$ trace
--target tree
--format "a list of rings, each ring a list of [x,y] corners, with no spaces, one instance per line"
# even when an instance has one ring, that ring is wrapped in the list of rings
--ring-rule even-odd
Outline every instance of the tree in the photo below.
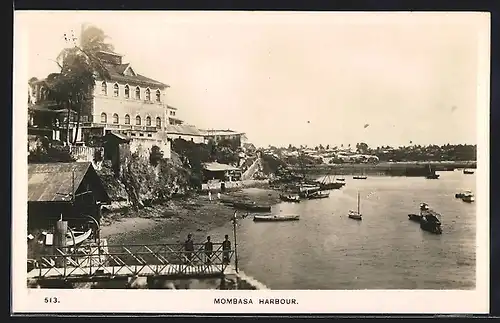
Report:
[[[366,153],[368,150],[368,145],[366,143],[362,142],[361,143],[357,143],[356,146],[357,151],[362,153]]]
[[[48,94],[51,99],[55,100],[58,105],[64,106],[67,110],[67,117],[66,124],[67,136],[66,141],[70,143],[69,132],[71,113],[76,112],[77,116],[75,135],[72,142],[76,142],[79,125],[82,112],[91,102],[96,79],[109,79],[110,76],[108,71],[96,54],[101,50],[113,51],[113,46],[105,41],[107,37],[102,30],[94,26],[82,26],[82,31],[80,35],[79,44],[74,43],[75,38],[65,40],[73,42],[73,46],[63,49],[56,59],[56,61],[60,68],[60,73],[54,73],[48,76],[44,85],[48,90]]]

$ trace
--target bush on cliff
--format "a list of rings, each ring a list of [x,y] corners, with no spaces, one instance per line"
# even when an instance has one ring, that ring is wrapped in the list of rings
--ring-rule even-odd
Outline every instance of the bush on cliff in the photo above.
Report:
[[[71,156],[70,151],[68,146],[64,146],[59,142],[50,140],[50,139],[44,136],[36,136],[28,138],[28,149],[29,153],[28,158],[28,163],[43,163],[66,162],[72,162],[76,160]]]

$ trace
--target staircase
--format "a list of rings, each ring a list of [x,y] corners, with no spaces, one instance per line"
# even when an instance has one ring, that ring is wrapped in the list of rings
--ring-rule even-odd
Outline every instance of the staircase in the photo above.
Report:
[[[242,174],[241,179],[243,180],[247,180],[252,179],[253,175],[261,169],[262,165],[262,159],[261,158],[257,158],[249,168]]]

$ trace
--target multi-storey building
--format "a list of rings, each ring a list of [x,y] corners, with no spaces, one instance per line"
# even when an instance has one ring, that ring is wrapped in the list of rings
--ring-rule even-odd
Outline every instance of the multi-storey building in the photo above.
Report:
[[[172,106],[168,105],[167,106],[167,115],[169,120],[169,124],[172,125],[181,125],[185,122],[176,116],[177,110],[178,109]]]
[[[76,137],[78,142],[85,142],[93,136],[102,136],[109,132],[119,133],[131,139],[131,151],[136,151],[140,145],[146,151],[156,144],[163,152],[167,159],[170,155],[170,144],[167,138],[166,127],[169,123],[167,112],[166,95],[166,90],[169,86],[163,83],[136,73],[131,64],[122,62],[122,55],[114,53],[101,51],[97,54],[109,72],[110,79],[104,80],[97,80],[94,89],[92,104],[86,107],[81,114],[81,122]],[[76,125],[73,118],[70,129],[70,137],[73,138]],[[37,93],[39,99],[43,99],[43,89],[35,88],[33,92]]]
[[[233,140],[237,140],[238,142],[238,146],[242,146],[247,140],[246,134],[244,133],[231,130],[227,129],[228,130],[201,130],[200,128],[200,131],[203,135],[205,137],[205,141],[208,142],[208,141],[212,141],[216,143],[224,139]]]

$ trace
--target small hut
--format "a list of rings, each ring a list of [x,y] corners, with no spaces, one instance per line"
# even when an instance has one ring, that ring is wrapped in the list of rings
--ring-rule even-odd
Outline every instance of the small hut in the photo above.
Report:
[[[56,163],[28,164],[28,229],[51,229],[62,216],[69,226],[77,226],[84,222],[88,222],[90,218],[100,223],[100,205],[110,204],[110,199],[99,177],[93,167],[91,162],[74,162],[70,163]]]

